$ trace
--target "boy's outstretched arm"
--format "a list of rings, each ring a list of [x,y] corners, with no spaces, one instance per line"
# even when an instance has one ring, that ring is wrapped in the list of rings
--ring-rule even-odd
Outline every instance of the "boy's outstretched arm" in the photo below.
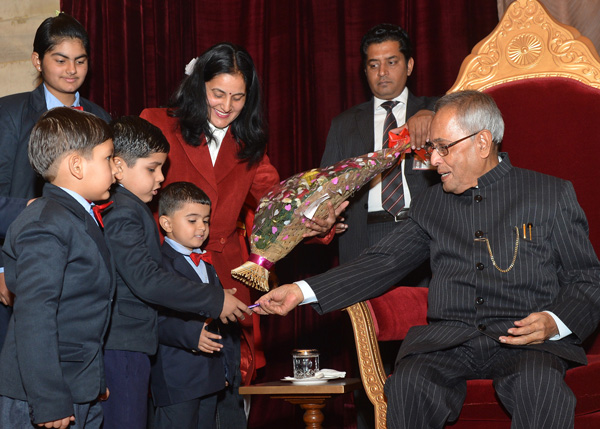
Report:
[[[151,227],[157,230],[150,231],[144,227],[144,215],[137,202],[133,203],[129,198],[117,199],[118,193],[115,197],[115,207],[104,216],[105,235],[115,262],[116,270],[133,295],[147,303],[161,306],[183,312],[194,313],[213,318],[220,317],[224,302],[222,289],[216,288],[211,285],[203,285],[163,269],[161,264],[153,257],[148,242],[154,240],[154,236],[146,237],[149,233],[158,235],[157,227],[154,223]]]
[[[235,322],[237,317],[240,321],[245,319],[244,313],[252,316],[252,311],[241,301],[233,296],[236,293],[237,289],[234,288],[230,289],[224,289],[225,295],[222,312],[219,317],[223,323],[228,323],[228,321]]]

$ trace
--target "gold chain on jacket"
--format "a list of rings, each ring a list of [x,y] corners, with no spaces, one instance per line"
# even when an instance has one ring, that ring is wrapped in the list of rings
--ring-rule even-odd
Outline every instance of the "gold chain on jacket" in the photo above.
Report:
[[[518,252],[519,244],[519,231],[517,226],[515,226],[516,234],[516,238],[513,258],[511,263],[508,268],[504,269],[501,268],[496,264],[488,238],[476,238],[475,241],[485,241],[487,245],[488,252],[490,256],[493,266],[499,271],[503,273],[507,273],[514,267],[516,260]]]

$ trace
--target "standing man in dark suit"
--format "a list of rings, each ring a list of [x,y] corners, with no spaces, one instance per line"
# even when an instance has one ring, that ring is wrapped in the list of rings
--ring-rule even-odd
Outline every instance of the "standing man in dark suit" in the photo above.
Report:
[[[285,314],[299,303],[313,302],[315,310],[324,313],[379,295],[411,269],[412,265],[430,257],[433,275],[429,288],[428,325],[412,327],[401,345],[394,372],[384,386],[388,402],[388,425],[392,428],[439,428],[458,418],[466,393],[466,380],[471,379],[492,379],[499,399],[513,418],[512,428],[573,428],[575,397],[564,381],[566,368],[588,363],[581,342],[594,331],[600,319],[600,263],[589,240],[587,221],[570,182],[512,166],[506,153],[497,153],[504,131],[502,116],[492,98],[475,90],[446,95],[437,104],[427,149],[443,183],[427,189],[411,208],[408,220],[376,245],[368,249],[354,262],[298,283],[278,288],[261,298],[259,313]]]
[[[381,149],[388,141],[387,135],[389,130],[406,124],[410,133],[413,147],[422,147],[425,142],[433,113],[433,106],[438,97],[417,97],[408,90],[406,83],[414,68],[411,42],[405,30],[394,24],[379,24],[369,30],[363,37],[360,48],[363,69],[373,97],[368,101],[348,109],[333,119],[321,163],[322,168],[345,159]],[[404,221],[412,198],[421,193],[429,186],[440,181],[439,177],[429,163],[419,162],[412,154],[408,154],[402,162],[387,172],[389,181],[388,190],[397,187],[399,195],[387,195],[382,198],[382,175],[376,176],[369,185],[358,190],[343,214],[345,224],[338,225],[338,238],[339,262],[343,264],[356,258],[362,250],[375,244],[382,238],[388,235]],[[359,429],[370,427],[374,425],[370,404],[364,392],[357,391],[355,397]],[[425,286],[431,275],[428,260],[419,265],[415,264],[413,273],[396,284]],[[391,370],[396,352],[395,348],[386,348],[382,343],[382,353],[385,367]],[[388,212],[382,203],[387,198],[396,202]],[[390,180],[398,174],[397,180]]]
[[[392,123],[391,129],[407,124],[414,148],[421,147],[426,139],[436,97],[418,97],[412,94],[406,86],[407,77],[411,75],[414,65],[411,43],[407,34],[400,26],[389,24],[379,24],[367,32],[361,42],[361,53],[364,70],[373,98],[366,102],[351,108],[333,119],[321,163],[322,167],[331,165],[341,160],[381,149],[389,129],[383,130]],[[440,179],[428,163],[422,163],[409,154],[397,169],[390,171],[390,179],[398,173],[403,198],[389,213],[382,205],[382,179],[380,175],[371,182],[371,187],[363,187],[354,197],[345,212],[347,231],[339,236],[339,261],[344,263],[356,258],[361,250],[376,243],[383,237],[387,235],[405,219],[412,198]],[[384,122],[391,107],[391,117],[395,122]]]

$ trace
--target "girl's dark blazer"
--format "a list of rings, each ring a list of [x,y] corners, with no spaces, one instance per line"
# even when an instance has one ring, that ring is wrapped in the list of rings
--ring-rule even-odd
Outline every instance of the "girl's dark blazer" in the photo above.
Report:
[[[27,150],[31,131],[33,127],[42,114],[47,111],[43,84],[39,85],[36,89],[30,92],[15,94],[0,98],[0,195],[30,199],[42,195],[43,180],[34,172],[29,163]],[[80,96],[80,104],[86,112],[92,113],[110,123],[111,118],[109,114],[99,106]]]

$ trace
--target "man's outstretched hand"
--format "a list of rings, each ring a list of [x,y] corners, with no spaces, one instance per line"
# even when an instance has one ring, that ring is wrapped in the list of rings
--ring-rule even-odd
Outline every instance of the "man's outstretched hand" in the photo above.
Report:
[[[277,287],[256,301],[260,306],[254,308],[253,311],[261,315],[274,314],[282,316],[286,315],[303,301],[304,297],[298,285],[294,284],[288,284]]]
[[[339,215],[345,210],[349,203],[348,201],[343,201],[335,210],[330,202],[327,203],[328,211],[328,215],[324,218],[320,219],[315,217],[311,220],[308,220],[304,223],[308,230],[303,235],[304,238],[316,236],[322,237],[328,234],[332,227],[335,227],[335,233],[338,234],[346,231],[348,225],[343,223],[344,219]]]

